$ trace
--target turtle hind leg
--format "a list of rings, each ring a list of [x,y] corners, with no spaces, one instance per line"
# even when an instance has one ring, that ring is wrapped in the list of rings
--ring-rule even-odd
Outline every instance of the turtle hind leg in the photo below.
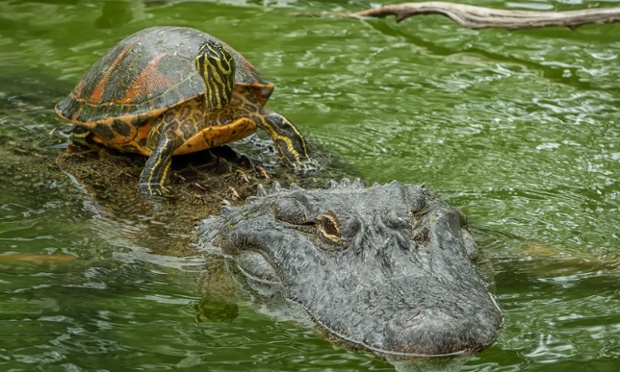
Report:
[[[167,197],[171,196],[171,192],[165,185],[171,162],[172,155],[177,145],[177,134],[173,131],[167,131],[162,134],[151,155],[148,159],[141,173],[139,183],[139,189],[142,195],[149,197],[158,197],[162,196]]]
[[[256,120],[259,127],[267,132],[273,140],[276,147],[284,164],[298,171],[309,171],[316,170],[320,168],[319,164],[312,158],[310,148],[298,128],[289,120],[285,117],[274,112],[265,111],[263,115]]]

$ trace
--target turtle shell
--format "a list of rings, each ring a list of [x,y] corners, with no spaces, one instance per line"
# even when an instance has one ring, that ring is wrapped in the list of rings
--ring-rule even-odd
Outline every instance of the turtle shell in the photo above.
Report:
[[[201,45],[207,40],[212,40],[220,43],[231,53],[237,65],[235,77],[236,84],[249,87],[261,105],[265,105],[275,86],[265,78],[239,53],[224,42],[206,33],[195,29],[182,27],[153,27],[142,30],[128,37],[109,50],[89,71],[66,98],[57,104],[56,109],[59,115],[77,124],[91,127],[99,123],[113,125],[115,118],[133,122],[137,126],[143,125],[146,120],[160,115],[171,107],[178,105],[204,94],[204,82],[195,69],[194,61]]]

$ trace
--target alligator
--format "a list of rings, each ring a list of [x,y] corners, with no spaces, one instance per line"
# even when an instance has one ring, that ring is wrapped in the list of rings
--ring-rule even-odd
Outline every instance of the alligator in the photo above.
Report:
[[[471,354],[491,345],[503,323],[502,314],[489,290],[489,282],[479,266],[480,252],[468,228],[467,219],[461,211],[448,205],[423,185],[412,185],[396,182],[366,187],[358,180],[352,182],[346,179],[339,183],[330,181],[325,189],[306,189],[293,185],[286,190],[276,182],[269,193],[262,187],[257,195],[238,206],[224,206],[219,215],[213,215],[203,220],[198,229],[201,234],[196,245],[202,250],[219,252],[234,261],[247,280],[247,284],[269,282],[277,286],[281,297],[299,305],[326,336],[355,349],[363,349],[388,357],[421,357]]]

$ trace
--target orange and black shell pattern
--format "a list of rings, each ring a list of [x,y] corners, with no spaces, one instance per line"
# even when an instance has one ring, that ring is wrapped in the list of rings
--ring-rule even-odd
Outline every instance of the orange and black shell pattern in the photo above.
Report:
[[[228,50],[235,60],[236,66],[235,81],[237,85],[245,86],[254,93],[257,101],[264,106],[274,89],[274,85],[265,78],[239,53],[224,42],[206,33],[192,28],[159,26],[145,29],[126,38],[107,52],[89,71],[66,98],[57,104],[56,109],[59,115],[78,125],[92,130],[97,128],[96,132],[104,132],[107,126],[110,135],[122,136],[127,129],[122,127],[129,124],[136,128],[149,124],[151,120],[173,107],[203,95],[205,90],[204,82],[195,69],[194,61],[200,47],[205,41],[210,40],[220,43]]]

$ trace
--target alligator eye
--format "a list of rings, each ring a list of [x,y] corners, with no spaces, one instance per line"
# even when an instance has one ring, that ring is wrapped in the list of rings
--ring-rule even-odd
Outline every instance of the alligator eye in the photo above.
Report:
[[[316,221],[317,231],[320,237],[324,242],[335,245],[341,245],[343,241],[342,238],[341,233],[338,222],[335,216],[330,212],[326,212],[316,217]]]

